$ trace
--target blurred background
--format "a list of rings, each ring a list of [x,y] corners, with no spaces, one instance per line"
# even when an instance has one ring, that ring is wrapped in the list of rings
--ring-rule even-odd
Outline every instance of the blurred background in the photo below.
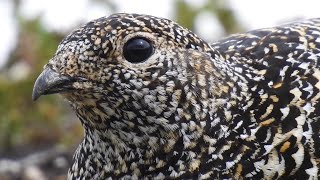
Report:
[[[36,103],[31,100],[31,95],[34,81],[41,71],[43,66],[53,55],[59,42],[73,29],[90,20],[117,12],[130,12],[154,15],[171,19],[192,30],[205,40],[212,42],[229,34],[237,32],[242,32],[252,29],[268,27],[295,20],[316,17],[320,17],[320,1],[314,0],[293,1],[289,0],[241,0],[153,0],[29,0],[0,0],[0,144],[0,179],[65,179],[72,155],[83,136],[81,125],[65,101],[57,95],[41,97]]]

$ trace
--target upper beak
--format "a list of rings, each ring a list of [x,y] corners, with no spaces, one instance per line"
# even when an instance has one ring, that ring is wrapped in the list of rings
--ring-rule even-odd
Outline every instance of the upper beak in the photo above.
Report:
[[[42,95],[57,93],[59,92],[68,90],[67,86],[68,87],[70,87],[71,83],[72,82],[70,77],[64,76],[52,70],[51,68],[47,67],[46,67],[43,72],[39,75],[34,85],[32,96],[32,98],[34,101],[36,100]]]

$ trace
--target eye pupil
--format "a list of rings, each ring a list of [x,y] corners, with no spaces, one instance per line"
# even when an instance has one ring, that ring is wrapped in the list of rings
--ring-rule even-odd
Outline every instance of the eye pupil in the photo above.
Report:
[[[131,39],[124,45],[123,52],[125,59],[129,61],[129,62],[136,63],[141,62],[145,60],[151,56],[153,52],[153,48],[150,42],[144,38],[138,37],[139,38],[135,38]]]

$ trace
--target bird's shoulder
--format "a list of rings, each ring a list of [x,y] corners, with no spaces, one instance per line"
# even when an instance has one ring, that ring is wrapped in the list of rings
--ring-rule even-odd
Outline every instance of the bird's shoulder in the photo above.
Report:
[[[311,19],[269,28],[261,29],[232,35],[221,40],[211,44],[213,48],[221,53],[230,64],[234,65],[236,74],[247,80],[250,91],[252,97],[255,97],[255,103],[250,107],[262,112],[255,112],[256,119],[264,120],[258,114],[265,113],[264,108],[254,108],[263,105],[267,107],[271,105],[274,107],[269,116],[281,118],[277,115],[282,114],[283,119],[289,107],[305,113],[309,117],[319,117],[320,111],[313,107],[319,106],[320,90],[320,19]],[[292,123],[290,119],[294,119],[294,113],[289,113],[288,120]]]

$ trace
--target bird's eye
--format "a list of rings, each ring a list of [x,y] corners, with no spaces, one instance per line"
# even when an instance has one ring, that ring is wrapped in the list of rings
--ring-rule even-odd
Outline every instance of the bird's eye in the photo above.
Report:
[[[126,60],[133,63],[137,63],[141,62],[145,60],[151,56],[153,52],[153,47],[151,43],[147,39],[139,37],[131,39],[124,45],[123,50],[123,54]]]

